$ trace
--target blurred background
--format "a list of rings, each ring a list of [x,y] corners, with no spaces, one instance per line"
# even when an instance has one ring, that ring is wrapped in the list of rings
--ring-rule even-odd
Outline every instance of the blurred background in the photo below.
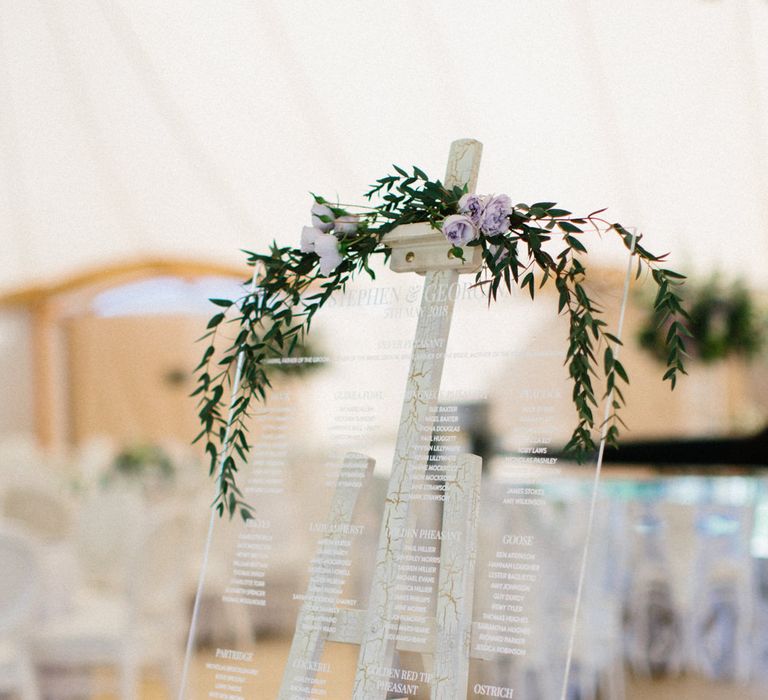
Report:
[[[638,228],[651,251],[670,252],[670,266],[690,275],[687,298],[695,320],[689,376],[672,395],[662,383],[648,289],[641,280],[631,289],[623,359],[632,376],[624,447],[607,457],[605,502],[614,503],[631,559],[617,601],[617,658],[584,672],[579,698],[765,698],[768,657],[768,392],[766,337],[768,234],[768,54],[768,3],[763,0],[460,2],[150,2],[142,0],[0,2],[0,379],[0,513],[4,533],[0,551],[0,694],[90,697],[122,690],[144,698],[170,697],[183,650],[212,494],[206,466],[190,443],[197,431],[191,389],[211,297],[236,297],[248,272],[240,249],[263,249],[271,240],[294,245],[307,222],[311,191],[352,203],[395,162],[441,177],[451,140],[470,136],[485,144],[478,192],[508,192],[515,202],[552,201],[581,214],[608,206],[607,218]],[[600,283],[620,291],[622,266],[607,257],[596,264]],[[143,658],[131,660],[124,644],[129,628],[145,640]],[[137,692],[117,670],[141,667]],[[496,423],[486,441],[503,442],[505,425]],[[272,626],[277,638],[291,625],[288,616]]]

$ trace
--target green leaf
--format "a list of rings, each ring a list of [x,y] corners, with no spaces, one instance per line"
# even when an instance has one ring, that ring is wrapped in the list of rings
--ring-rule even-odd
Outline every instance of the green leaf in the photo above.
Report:
[[[529,294],[533,300],[535,296],[535,285],[534,276],[532,272],[528,272],[522,279],[520,285],[522,289],[528,288]]]
[[[206,365],[208,361],[215,352],[215,349],[213,345],[207,347],[199,363],[193,371],[197,372],[200,369]]]
[[[606,374],[610,374],[614,366],[615,361],[614,358],[613,353],[610,347],[606,347],[604,355],[604,370]]]
[[[572,248],[580,252],[584,253],[588,252],[586,248],[579,240],[572,236],[566,234],[565,239],[566,243]]]
[[[228,500],[228,511],[231,518],[236,511],[237,501],[236,496],[234,492],[230,492]]]
[[[235,303],[231,300],[225,299],[210,298],[209,301],[214,304],[218,306],[227,308],[233,305]]]
[[[629,384],[629,379],[626,371],[623,366],[618,360],[614,360],[613,366],[615,371],[621,378],[625,383]]]
[[[461,247],[457,246],[452,246],[450,249],[451,254],[456,258],[461,260],[465,260],[464,255],[464,251]]]
[[[245,522],[246,522],[254,517],[253,515],[247,507],[241,506],[240,511],[240,515],[244,523]]]
[[[209,329],[213,328],[219,325],[226,315],[223,313],[218,313],[213,316],[208,322],[207,327]]]

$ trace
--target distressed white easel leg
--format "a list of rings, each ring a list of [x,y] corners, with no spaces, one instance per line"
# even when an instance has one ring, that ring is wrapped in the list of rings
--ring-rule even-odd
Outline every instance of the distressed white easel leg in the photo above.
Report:
[[[431,700],[453,700],[466,697],[468,680],[472,621],[477,528],[479,506],[482,460],[476,455],[464,454],[457,457],[457,468],[454,477],[446,482],[446,487],[442,526],[444,535],[441,548],[435,636],[434,676]]]
[[[323,630],[319,618],[327,617],[327,613],[318,610],[309,597],[312,591],[323,589],[325,572],[320,570],[313,573],[309,581],[307,590],[308,598],[303,604],[297,619],[295,630],[278,697],[279,700],[290,700],[298,696],[295,688],[303,678],[302,685],[307,685],[307,678],[313,678],[316,673],[316,662],[320,660],[328,634]],[[340,472],[327,520],[328,530],[324,535],[324,540],[339,540],[349,537],[344,527],[351,523],[358,498],[365,484],[369,482],[374,466],[374,460],[362,454],[356,453],[347,453]]]
[[[384,511],[368,608],[352,697],[356,700],[373,700],[387,696],[381,677],[368,672],[372,668],[380,669],[389,667],[393,649],[396,624],[392,630],[395,587],[398,579],[399,557],[404,543],[413,483],[417,471],[424,470],[428,455],[428,445],[422,435],[429,432],[437,399],[458,273],[449,269],[427,273],[426,277],[406,393]]]
[[[386,696],[386,683],[372,671],[389,668],[394,647],[396,624],[393,618],[395,585],[398,578],[399,560],[405,538],[404,531],[408,524],[409,505],[415,476],[425,471],[429,447],[422,437],[431,430],[441,379],[459,273],[451,269],[439,269],[426,272],[416,333],[379,539],[375,567],[353,690],[353,700],[377,700]],[[468,185],[470,191],[474,191],[482,146],[478,141],[465,140],[452,143],[444,184],[448,187]]]

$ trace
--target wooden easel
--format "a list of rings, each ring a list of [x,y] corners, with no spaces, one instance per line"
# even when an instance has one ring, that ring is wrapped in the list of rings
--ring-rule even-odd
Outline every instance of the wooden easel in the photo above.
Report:
[[[482,263],[480,247],[467,248],[465,261],[452,256],[443,234],[422,223],[397,228],[382,239],[392,250],[390,265],[394,272],[414,272],[425,275],[423,291],[390,479],[388,486],[367,610],[338,610],[332,631],[323,632],[304,624],[315,613],[305,601],[299,617],[279,695],[280,700],[294,700],[297,681],[313,676],[326,641],[360,644],[352,697],[356,700],[383,700],[388,692],[380,671],[391,667],[395,652],[432,653],[431,692],[432,700],[455,700],[466,697],[472,632],[472,611],[481,464],[481,459],[473,455],[459,455],[446,483],[442,522],[443,532],[459,533],[457,537],[441,541],[435,620],[429,620],[428,644],[415,646],[397,639],[398,620],[395,610],[395,590],[399,577],[400,559],[408,540],[409,513],[414,482],[426,473],[429,446],[423,439],[424,431],[431,431],[436,409],[459,274],[475,273]],[[451,145],[444,183],[447,188],[466,185],[471,193],[475,188],[483,144],[473,140],[457,140]],[[329,523],[350,523],[360,488],[338,487],[334,496]],[[373,462],[362,455],[347,455],[340,480],[353,461],[367,460],[367,473],[372,472]],[[313,574],[309,589],[321,584]]]

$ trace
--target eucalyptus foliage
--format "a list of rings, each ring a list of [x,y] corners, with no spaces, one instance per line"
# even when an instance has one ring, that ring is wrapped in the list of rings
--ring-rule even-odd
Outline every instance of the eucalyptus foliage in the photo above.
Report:
[[[273,243],[267,253],[248,253],[248,264],[257,267],[257,290],[238,300],[212,299],[220,310],[209,320],[205,350],[196,371],[201,431],[195,440],[203,441],[218,488],[214,506],[220,515],[239,513],[246,521],[252,514],[237,484],[238,464],[245,463],[250,448],[247,423],[255,404],[266,401],[275,362],[291,356],[305,339],[315,315],[331,297],[361,273],[375,279],[374,260],[386,262],[390,253],[381,238],[399,225],[424,222],[437,229],[448,215],[456,214],[466,187],[447,188],[415,166],[410,172],[394,165],[394,172],[378,180],[365,195],[371,206],[362,207],[357,232],[340,236],[341,263],[328,277],[320,274],[317,254]],[[666,356],[665,379],[674,387],[679,374],[684,372],[685,313],[678,290],[685,277],[663,266],[665,257],[652,254],[621,225],[600,218],[601,209],[581,218],[551,202],[515,205],[509,218],[509,232],[475,238],[468,246],[482,246],[483,265],[474,282],[485,290],[490,305],[502,288],[520,287],[534,299],[537,289],[552,284],[557,292],[557,309],[569,322],[566,357],[577,421],[565,450],[580,460],[595,447],[595,431],[602,430],[611,445],[619,440],[619,411],[625,400],[620,386],[629,382],[628,374],[612,349],[621,343],[608,329],[600,307],[591,299],[584,285],[586,249],[582,234],[589,229],[614,232],[637,260],[637,275],[648,269],[656,288],[654,307],[668,328],[664,341]],[[218,350],[219,329],[225,320],[235,326],[235,337]],[[611,412],[605,424],[594,415],[601,398],[611,400]],[[335,216],[348,216],[347,206],[336,205],[315,194],[316,203],[328,206]],[[240,361],[242,382],[233,396],[232,385]],[[463,258],[464,249],[454,246],[453,253]]]

